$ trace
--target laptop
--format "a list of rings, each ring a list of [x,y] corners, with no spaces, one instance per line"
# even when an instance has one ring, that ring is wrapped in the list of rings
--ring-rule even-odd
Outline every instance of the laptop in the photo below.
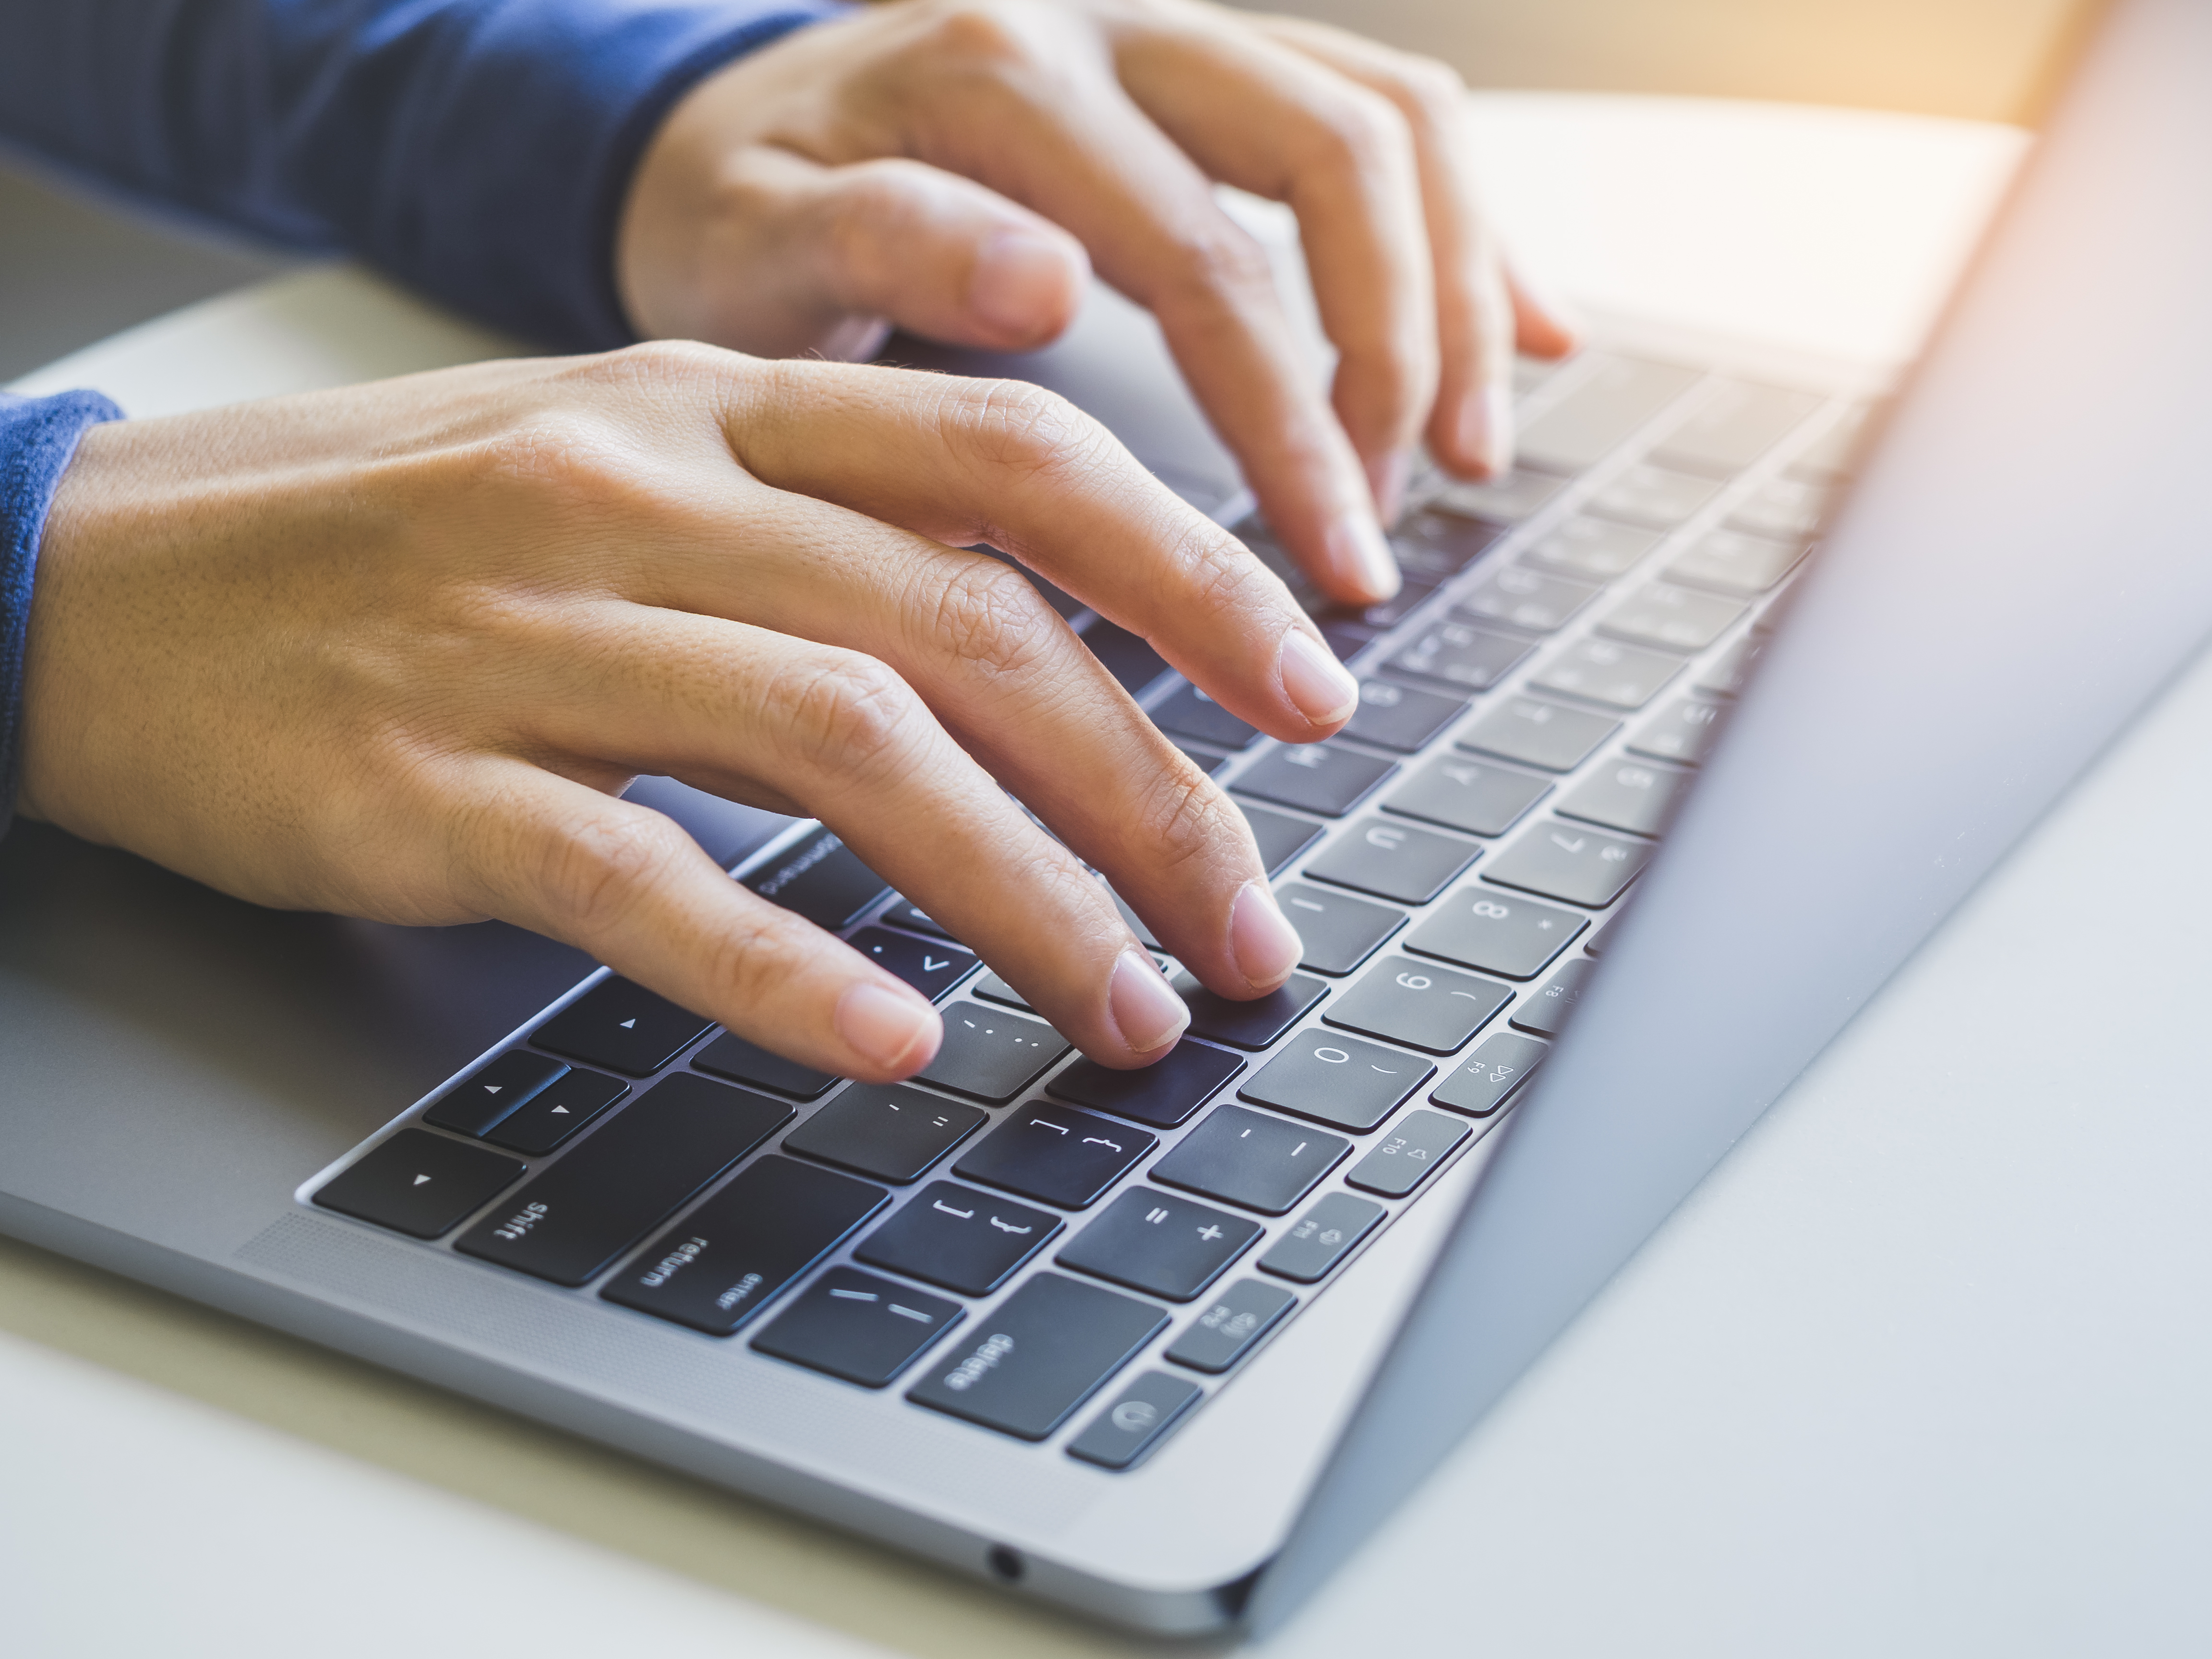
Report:
[[[1162,1066],[1111,1075],[1086,1066],[969,953],[823,831],[645,781],[639,787],[759,892],[823,922],[941,999],[947,1048],[912,1085],[873,1090],[799,1072],[528,935],[495,927],[421,933],[257,910],[34,825],[0,844],[0,1228],[631,1450],[1072,1608],[1161,1633],[1275,1626],[1412,1486],[2212,629],[2212,515],[2194,481],[2212,412],[2212,335],[2197,313],[2212,273],[2212,217],[2190,161],[2211,151],[2212,15],[2182,0],[2131,0],[2105,16],[2037,155],[1923,362],[1902,390],[1699,342],[1619,333],[1523,387],[1524,467],[1498,486],[1428,482],[1401,532],[1407,594],[1323,626],[1369,688],[1347,734],[1297,751],[1249,735],[1123,636],[1069,609],[1100,658],[1243,805],[1310,954],[1291,986],[1257,1006],[1194,997],[1193,1032]],[[1245,526],[1234,482],[1122,313],[1029,367],[1091,404],[1188,494]]]

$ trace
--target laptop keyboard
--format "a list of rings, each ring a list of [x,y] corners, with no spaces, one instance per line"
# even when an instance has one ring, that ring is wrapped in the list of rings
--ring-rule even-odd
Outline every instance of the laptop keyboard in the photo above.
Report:
[[[906,1402],[1111,1470],[1134,1466],[1501,1119],[1562,1028],[1619,910],[1763,647],[1761,615],[1798,566],[1855,447],[1865,406],[1615,354],[1589,352],[1555,372],[1524,364],[1522,465],[1496,483],[1427,479],[1395,538],[1407,581],[1398,598],[1364,611],[1327,607],[1256,521],[1238,531],[1291,586],[1363,681],[1359,712],[1337,738],[1299,748],[1268,741],[1175,675],[1143,641],[1052,595],[1114,675],[1241,805],[1308,957],[1285,987],[1255,1003],[1218,999],[1163,958],[1194,1014],[1187,1037],[1157,1066],[1116,1073],[1086,1061],[981,961],[819,827],[801,833],[742,878],[754,890],[836,933],[941,1006],[945,1046],[910,1084],[859,1085],[788,1062],[622,979],[604,975],[356,1156],[312,1195],[315,1205],[607,1304],[611,1316],[661,1320],[852,1388],[902,1390]]]

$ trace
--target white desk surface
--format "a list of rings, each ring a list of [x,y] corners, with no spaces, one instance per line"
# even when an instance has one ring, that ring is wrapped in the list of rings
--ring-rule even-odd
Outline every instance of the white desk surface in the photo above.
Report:
[[[1271,1654],[1820,1656],[2201,1652],[2212,1613],[2202,1557],[2212,1525],[2210,1109],[2196,1048],[2212,971],[2212,861],[2170,850],[2212,816],[2212,665],[2199,664],[2132,731],[1708,1181],[1397,1518],[1276,1643]],[[462,1653],[1026,1656],[1128,1653],[1142,1648],[630,1460],[27,1249],[0,1247],[0,1644],[21,1655]],[[1559,288],[1597,305],[1856,356],[1890,356],[1909,343],[2017,147],[2010,133],[1894,118],[1632,99],[1486,98],[1481,122],[1498,214]],[[103,385],[142,414],[282,381],[313,384],[448,355],[473,337],[339,273],[137,330],[31,382]],[[2196,943],[2192,972],[2130,983],[2106,973],[2177,930]],[[289,330],[337,316],[358,325],[309,349]]]

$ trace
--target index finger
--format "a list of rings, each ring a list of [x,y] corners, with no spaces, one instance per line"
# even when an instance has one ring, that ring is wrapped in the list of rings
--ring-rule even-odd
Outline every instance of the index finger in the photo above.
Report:
[[[1017,81],[996,83],[990,91],[1008,106],[966,128],[994,141],[957,154],[957,138],[939,137],[937,161],[986,183],[1060,224],[1085,244],[1100,276],[1155,316],[1200,404],[1238,460],[1273,531],[1330,597],[1360,605],[1390,597],[1401,585],[1362,461],[1300,355],[1264,248],[1222,210],[1203,172],[1139,110],[1115,81],[1103,74],[1079,78],[1074,96],[1062,76],[1032,88]]]

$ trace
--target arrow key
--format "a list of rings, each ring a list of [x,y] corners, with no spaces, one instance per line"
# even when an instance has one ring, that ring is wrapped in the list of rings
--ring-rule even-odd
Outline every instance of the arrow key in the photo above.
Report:
[[[563,1068],[564,1074],[506,1118],[485,1136],[495,1144],[532,1156],[549,1152],[628,1093],[629,1085],[620,1079],[587,1070]]]
[[[527,1166],[519,1159],[418,1129],[407,1129],[380,1144],[322,1187],[313,1197],[319,1206],[420,1238],[434,1238],[447,1231],[522,1176]]]
[[[632,1076],[647,1076],[659,1070],[714,1024],[625,979],[611,976],[595,986],[536,1030],[531,1041],[562,1054]]]
[[[557,1060],[522,1050],[509,1050],[493,1058],[429,1108],[424,1115],[426,1122],[463,1134],[480,1137],[567,1073],[568,1068]]]

